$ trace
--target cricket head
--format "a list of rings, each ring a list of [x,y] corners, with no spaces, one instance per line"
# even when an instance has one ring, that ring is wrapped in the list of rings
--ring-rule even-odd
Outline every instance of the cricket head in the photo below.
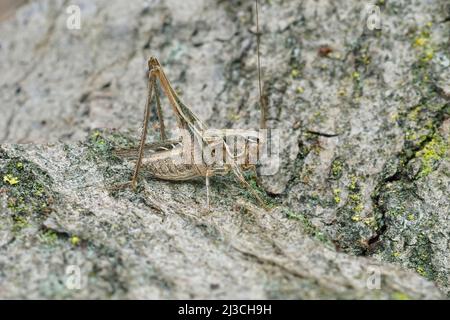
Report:
[[[149,70],[151,70],[155,68],[155,67],[159,67],[160,65],[160,64],[157,58],[153,56],[151,56],[148,61],[148,66]]]

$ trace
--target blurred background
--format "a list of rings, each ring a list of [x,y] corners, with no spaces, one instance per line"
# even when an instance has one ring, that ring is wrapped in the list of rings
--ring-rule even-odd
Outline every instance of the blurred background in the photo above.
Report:
[[[15,12],[17,8],[18,8],[22,5],[28,1],[26,0],[1,0],[0,3],[0,21],[7,19],[12,16]]]

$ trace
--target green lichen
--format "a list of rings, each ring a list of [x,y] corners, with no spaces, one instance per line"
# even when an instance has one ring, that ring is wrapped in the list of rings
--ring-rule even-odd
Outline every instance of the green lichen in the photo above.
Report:
[[[96,130],[91,133],[91,134],[88,139],[88,146],[90,150],[92,153],[93,158],[106,156],[105,155],[105,154],[109,155],[111,153],[112,149],[111,144],[102,135],[100,131]]]
[[[421,111],[422,111],[422,106],[416,106],[408,113],[407,118],[409,120],[413,121],[417,121]]]
[[[0,182],[0,186],[5,190],[7,197],[7,207],[13,214],[15,220],[15,224],[19,227],[24,224],[22,218],[33,215],[40,216],[47,214],[51,211],[51,205],[53,201],[52,193],[50,189],[52,182],[48,174],[35,164],[26,160],[18,158],[8,158],[0,168],[0,176],[4,177]]]
[[[58,239],[58,234],[55,232],[51,230],[46,230],[46,231],[38,235],[39,240],[44,244],[49,245],[54,245]]]
[[[435,280],[436,276],[436,272],[433,267],[432,256],[433,251],[431,247],[431,243],[429,239],[421,232],[417,237],[410,259],[410,263],[409,267],[413,268],[422,276],[430,280]]]
[[[125,182],[128,182],[132,174],[131,170],[127,168],[122,168],[118,169],[116,165],[118,165],[124,160],[115,155],[114,150],[122,148],[137,148],[137,140],[123,133],[119,133],[114,131],[105,129],[106,130],[94,130],[88,137],[84,144],[86,151],[84,155],[87,161],[91,161],[97,166],[97,170],[101,173],[110,186],[121,185]],[[112,188],[111,195],[115,196],[115,192]],[[69,154],[71,152],[70,147],[68,151]]]
[[[386,211],[386,216],[396,217],[399,216],[403,216],[405,212],[405,208],[403,207],[399,207],[397,208],[390,208],[390,209]]]
[[[257,180],[256,176],[247,174],[246,172],[245,176],[249,184],[253,190],[264,202],[268,208],[272,208],[276,206],[277,202],[275,198],[269,196],[263,188],[261,188],[257,181]],[[245,190],[246,198],[255,200],[255,198],[253,194],[247,190]]]
[[[105,129],[106,130],[93,130],[89,136],[85,144],[88,150],[88,159],[97,162],[97,163],[102,162],[116,163],[120,160],[114,155],[113,150],[117,148],[137,147],[138,141],[129,136],[125,134]]]
[[[337,223],[336,223],[339,236],[338,241],[341,248],[354,254],[365,254],[367,250],[367,241],[370,236],[371,235],[380,228],[382,221],[374,214],[369,216],[364,210],[365,208],[364,198],[361,186],[359,182],[362,178],[354,174],[349,176],[349,183],[347,183],[347,195],[345,205],[339,207],[336,215],[337,219]]]
[[[331,245],[331,241],[327,236],[326,234],[320,231],[320,229],[313,225],[311,221],[304,215],[290,211],[289,209],[284,210],[286,217],[290,219],[294,219],[300,221],[306,234],[326,244]]]
[[[13,229],[12,227],[13,232],[17,232],[30,226],[30,224],[26,218],[21,216],[13,216]]]

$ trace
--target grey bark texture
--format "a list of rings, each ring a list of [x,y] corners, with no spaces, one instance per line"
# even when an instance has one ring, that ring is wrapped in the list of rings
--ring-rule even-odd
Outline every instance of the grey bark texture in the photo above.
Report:
[[[230,176],[211,179],[212,211],[205,210],[205,181],[175,183],[155,180],[143,174],[137,192],[114,187],[131,179],[133,163],[115,157],[112,151],[119,147],[137,145],[146,95],[146,60],[151,55],[158,57],[183,101],[210,127],[255,129],[259,126],[254,1],[169,0],[165,1],[116,1],[31,1],[19,8],[14,16],[0,22],[0,250],[0,298],[241,298],[444,299],[449,297],[450,241],[450,81],[450,7],[447,1],[378,1],[382,29],[369,28],[374,14],[362,1],[261,1],[260,22],[264,98],[268,104],[268,127],[280,129],[280,170],[273,176],[262,176],[262,186],[252,185],[270,205],[268,211],[258,206],[253,197]],[[69,6],[74,4],[80,7],[81,29],[68,29]],[[177,126],[167,101],[163,99],[167,128]],[[158,139],[153,116],[148,141]]]

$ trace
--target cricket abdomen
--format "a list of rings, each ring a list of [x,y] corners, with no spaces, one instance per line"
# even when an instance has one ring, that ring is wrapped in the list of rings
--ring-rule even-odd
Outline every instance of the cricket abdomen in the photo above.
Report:
[[[207,169],[204,164],[188,163],[183,163],[182,159],[183,147],[182,143],[177,140],[169,140],[156,143],[146,144],[144,148],[144,152],[141,165],[142,165],[142,170],[151,176],[162,180],[179,181],[183,181],[205,176]],[[130,148],[128,149],[119,149],[114,151],[115,155],[129,160],[134,161],[138,158],[138,148]]]
[[[164,180],[179,181],[183,181],[205,176],[206,172],[206,166],[202,164],[190,163],[183,163],[183,147],[181,143],[176,144],[171,144],[170,146],[160,147],[153,153],[147,153],[142,160],[143,170],[153,177]]]
[[[183,181],[205,176],[206,172],[206,167],[201,165],[189,164],[179,164],[175,163],[172,159],[168,158],[155,161],[149,161],[149,159],[143,159],[143,170],[153,177],[164,180],[179,181]]]

